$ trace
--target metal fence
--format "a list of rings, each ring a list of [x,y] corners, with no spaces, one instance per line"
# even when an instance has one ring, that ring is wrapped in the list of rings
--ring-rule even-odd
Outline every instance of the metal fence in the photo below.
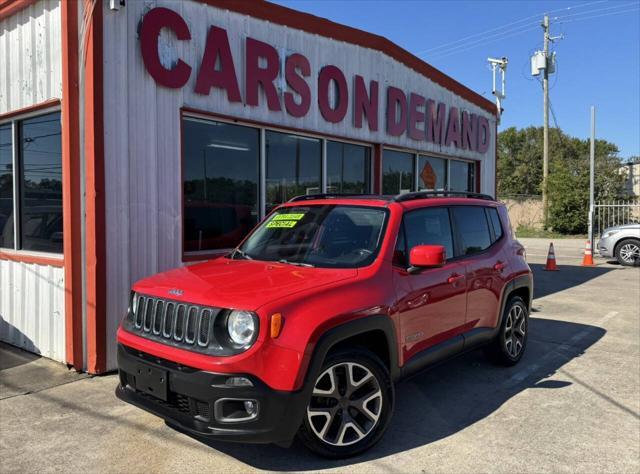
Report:
[[[615,226],[636,223],[640,223],[640,198],[622,200],[602,201],[596,202],[594,206],[594,239],[598,239],[604,229]]]

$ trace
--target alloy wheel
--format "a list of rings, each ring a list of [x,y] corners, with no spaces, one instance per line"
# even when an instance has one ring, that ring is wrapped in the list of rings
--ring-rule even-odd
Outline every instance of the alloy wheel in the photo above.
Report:
[[[638,259],[640,259],[640,246],[632,243],[627,243],[621,247],[619,251],[621,259],[628,263],[634,263]]]
[[[526,322],[525,311],[521,306],[516,304],[510,310],[507,316],[504,332],[506,350],[511,357],[515,359],[520,353],[524,345],[526,330]]]
[[[355,444],[370,434],[377,425],[382,412],[383,396],[379,381],[370,370],[361,364],[350,362],[341,362],[330,367],[320,374],[315,384],[310,402],[307,408],[307,416],[309,424],[314,434],[325,443],[334,446],[345,446]]]

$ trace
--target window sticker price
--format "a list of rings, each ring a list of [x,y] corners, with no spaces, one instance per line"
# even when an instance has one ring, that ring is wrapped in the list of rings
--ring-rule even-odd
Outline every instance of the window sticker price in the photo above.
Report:
[[[273,217],[272,221],[297,221],[301,220],[304,216],[306,214],[302,213],[292,213],[290,214],[278,214]]]
[[[267,223],[266,228],[292,228],[296,226],[300,220],[304,217],[305,213],[290,213],[288,214],[277,214]]]
[[[275,220],[268,223],[267,223],[266,227],[269,228],[293,228],[299,222],[297,221],[287,221]]]

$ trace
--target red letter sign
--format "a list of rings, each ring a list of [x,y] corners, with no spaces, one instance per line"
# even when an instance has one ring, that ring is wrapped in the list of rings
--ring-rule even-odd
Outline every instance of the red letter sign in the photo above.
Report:
[[[206,45],[195,88],[195,92],[201,94],[208,95],[212,86],[227,90],[227,97],[230,102],[240,102],[241,98],[237,80],[232,56],[226,31],[218,27],[212,26],[207,37]],[[219,57],[220,59],[220,70],[215,69]]]
[[[403,91],[390,85],[387,90],[387,134],[394,136],[399,136],[406,131],[407,124],[407,100]],[[398,106],[400,110],[398,118]]]
[[[478,140],[477,151],[480,153],[484,153],[488,150],[490,142],[490,134],[489,123],[486,117],[479,116],[477,125],[478,127]]]
[[[341,70],[335,66],[330,65],[322,68],[319,75],[318,82],[318,101],[321,114],[328,122],[335,123],[342,121],[346,114],[348,106],[348,89],[345,77]],[[332,80],[337,85],[336,104],[335,108],[331,108],[329,97],[329,86]]]
[[[425,140],[425,130],[422,128],[418,128],[418,123],[424,123],[425,119],[425,115],[424,111],[417,109],[423,107],[426,101],[424,97],[411,92],[409,102],[409,120],[408,131],[409,137],[415,140]]]
[[[300,96],[300,104],[295,103],[294,95],[290,92],[284,92],[284,102],[286,111],[293,117],[302,117],[306,115],[310,107],[311,97],[311,92],[309,86],[303,77],[308,77],[311,71],[309,62],[307,58],[300,54],[293,54],[286,58],[285,69],[285,76],[288,86]],[[301,71],[299,76],[296,71],[298,69]]]
[[[191,67],[180,59],[172,69],[166,69],[160,61],[158,53],[158,39],[162,28],[170,28],[179,40],[190,40],[191,36],[187,24],[178,13],[170,9],[159,7],[151,10],[144,15],[140,29],[140,36],[141,52],[146,69],[158,84],[170,88],[179,88],[185,85],[190,76]]]
[[[367,94],[366,86],[362,76],[356,74],[355,78],[354,97],[354,126],[357,128],[362,128],[363,115],[366,116],[370,131],[378,131],[378,81],[370,81],[370,95]]]
[[[444,123],[446,112],[446,107],[444,103],[439,103],[436,110],[435,102],[432,100],[427,100],[427,140],[435,144],[441,144],[443,140],[442,139],[444,128]]]
[[[449,116],[445,142],[445,146],[450,146],[452,142],[456,148],[460,147],[461,139],[461,132],[460,127],[459,112],[457,107],[450,107],[449,112]]]
[[[281,110],[278,94],[273,82],[277,77],[279,73],[279,58],[277,50],[268,44],[251,38],[247,38],[246,43],[246,91],[245,93],[247,105],[258,106],[258,89],[261,84],[266,96],[269,110],[277,111]],[[262,69],[259,65],[260,58],[266,59],[266,67]]]
[[[477,140],[478,132],[477,121],[477,117],[474,113],[470,115],[468,112],[464,111],[462,113],[462,140],[461,145],[463,149],[467,148],[472,151],[475,151],[477,147]]]

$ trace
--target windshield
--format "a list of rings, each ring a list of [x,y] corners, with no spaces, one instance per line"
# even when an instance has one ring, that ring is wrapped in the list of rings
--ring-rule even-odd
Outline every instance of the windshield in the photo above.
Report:
[[[381,243],[387,213],[387,209],[358,206],[331,205],[287,207],[276,211],[237,249],[229,257],[236,259],[251,259],[269,261],[277,261],[296,265],[335,268],[350,268],[366,266],[375,260]]]

